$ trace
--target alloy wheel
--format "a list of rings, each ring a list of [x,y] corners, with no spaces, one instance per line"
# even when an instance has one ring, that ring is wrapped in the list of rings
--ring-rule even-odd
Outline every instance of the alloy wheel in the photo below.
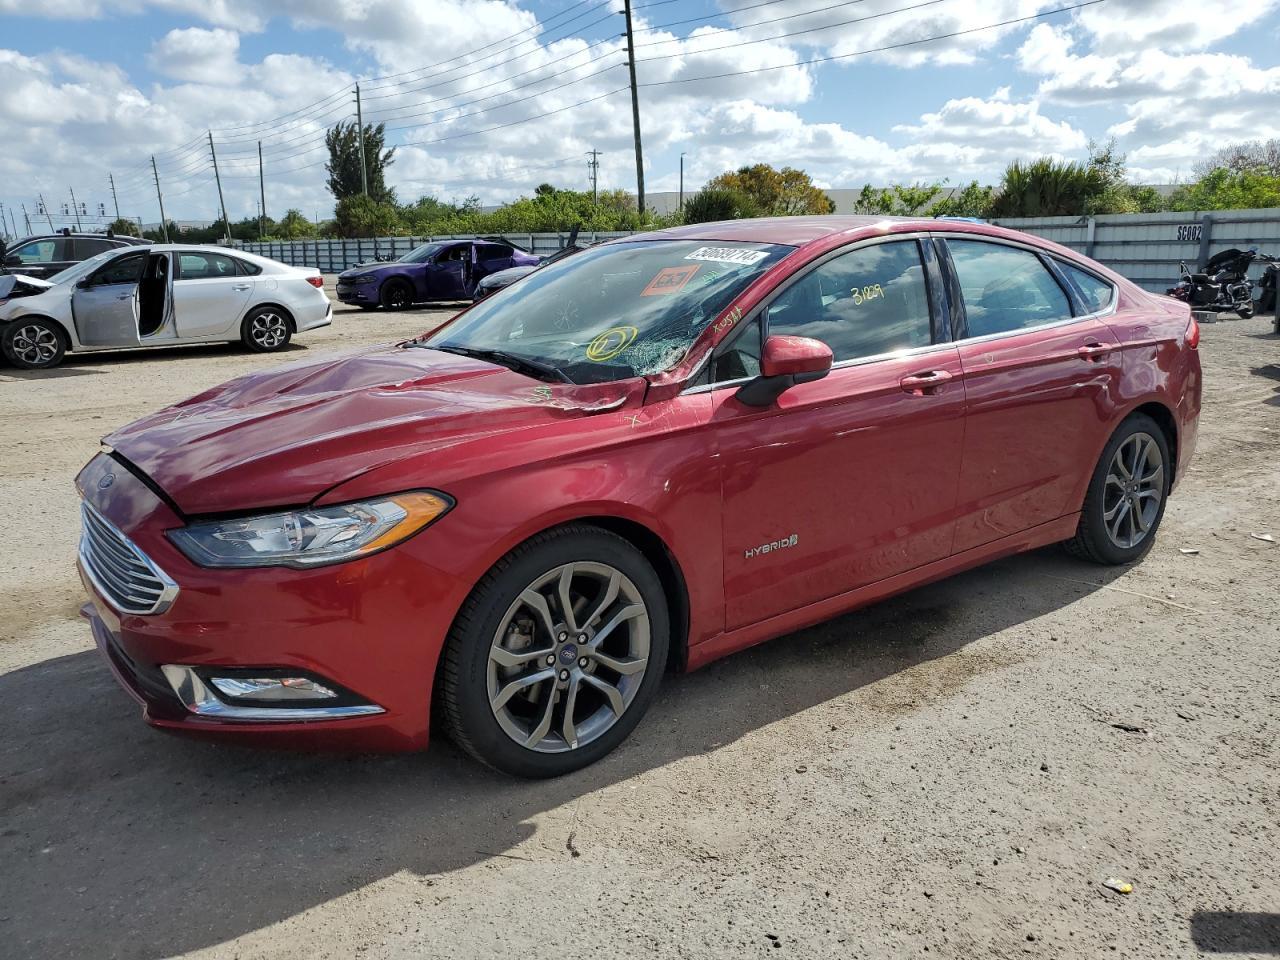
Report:
[[[12,351],[17,358],[29,366],[41,366],[50,362],[57,356],[59,348],[57,335],[47,327],[37,324],[30,324],[17,330],[11,340]]]
[[[252,321],[250,327],[250,335],[256,345],[264,349],[272,349],[280,346],[286,340],[288,333],[288,327],[286,321],[279,315],[273,312],[265,312],[256,316]]]
[[[650,628],[648,610],[636,585],[624,574],[606,563],[576,562],[558,566],[532,581],[509,607],[492,639],[487,666],[487,687],[490,706],[502,730],[517,744],[539,753],[561,753],[579,748],[597,739],[614,726],[634,701],[649,668]]]
[[[1105,481],[1103,501],[1103,521],[1109,538],[1116,546],[1126,549],[1136,546],[1146,538],[1158,517],[1165,490],[1163,454],[1154,437],[1144,432],[1137,432],[1125,439],[1114,453]]]
[[[402,284],[394,284],[387,294],[387,305],[390,309],[397,310],[405,308],[409,305],[409,293]]]

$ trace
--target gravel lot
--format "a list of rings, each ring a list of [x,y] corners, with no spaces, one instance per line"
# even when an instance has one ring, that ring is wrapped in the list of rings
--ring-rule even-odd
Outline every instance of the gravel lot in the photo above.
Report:
[[[440,741],[424,756],[350,757],[269,753],[176,739],[146,729],[91,647],[72,561],[78,524],[72,477],[113,427],[242,372],[280,362],[220,346],[80,357],[47,374],[0,368],[0,453],[6,466],[0,496],[13,568],[0,597],[0,957],[326,957],[617,956],[984,957],[1191,957],[1201,952],[1280,953],[1280,659],[1280,542],[1280,505],[1280,340],[1262,318],[1205,327],[1206,403],[1196,464],[1171,502],[1156,549],[1132,570],[1098,569],[1051,550],[1003,561],[671,680],[632,740],[598,766],[553,783],[519,783],[482,770]],[[289,359],[402,337],[435,325],[447,312],[339,313],[332,328],[300,337]],[[1133,882],[1127,897],[1102,886],[1110,876]]]

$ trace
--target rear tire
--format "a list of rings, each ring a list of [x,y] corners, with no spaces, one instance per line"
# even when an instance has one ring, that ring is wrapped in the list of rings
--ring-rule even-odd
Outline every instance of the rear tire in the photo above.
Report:
[[[412,306],[413,300],[413,291],[411,286],[407,281],[397,279],[388,281],[382,288],[380,299],[383,306],[389,310],[403,310]]]
[[[53,368],[61,363],[69,346],[66,334],[57,323],[41,318],[20,318],[5,326],[0,336],[0,346],[6,359],[16,368],[32,370]]]
[[[650,564],[630,542],[610,532],[588,525],[571,525],[540,534],[513,550],[487,573],[464,604],[450,632],[442,658],[435,692],[440,713],[450,737],[473,758],[505,773],[528,778],[556,777],[582,768],[607,755],[629,735],[654,700],[666,664],[669,639],[669,613],[661,582]],[[568,616],[559,597],[569,593]]]
[[[1255,313],[1255,308],[1251,305],[1239,307],[1237,313],[1241,319],[1251,319]]]
[[[1172,470],[1168,441],[1161,427],[1149,416],[1136,412],[1124,420],[1106,445],[1090,481],[1074,538],[1064,542],[1067,551],[1079,558],[1106,565],[1126,564],[1138,560],[1151,549],[1166,506]]]
[[[292,334],[292,320],[285,311],[274,307],[260,307],[251,311],[242,322],[241,340],[248,349],[255,352],[276,352],[283,349],[289,344]]]

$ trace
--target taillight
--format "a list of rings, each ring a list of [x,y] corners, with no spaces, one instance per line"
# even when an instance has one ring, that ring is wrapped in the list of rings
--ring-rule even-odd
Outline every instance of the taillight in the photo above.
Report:
[[[318,289],[322,289],[324,285],[324,281],[322,276],[310,276],[306,278],[307,282]]]
[[[1190,318],[1188,326],[1186,330],[1185,339],[1188,347],[1192,349],[1197,349],[1200,341],[1200,327],[1193,314]]]

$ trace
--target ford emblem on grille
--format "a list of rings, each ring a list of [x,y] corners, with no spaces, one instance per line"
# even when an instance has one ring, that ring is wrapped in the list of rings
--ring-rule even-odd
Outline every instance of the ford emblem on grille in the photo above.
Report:
[[[98,489],[104,490],[112,486],[115,480],[115,475],[112,473],[107,473],[101,477],[97,485]]]

